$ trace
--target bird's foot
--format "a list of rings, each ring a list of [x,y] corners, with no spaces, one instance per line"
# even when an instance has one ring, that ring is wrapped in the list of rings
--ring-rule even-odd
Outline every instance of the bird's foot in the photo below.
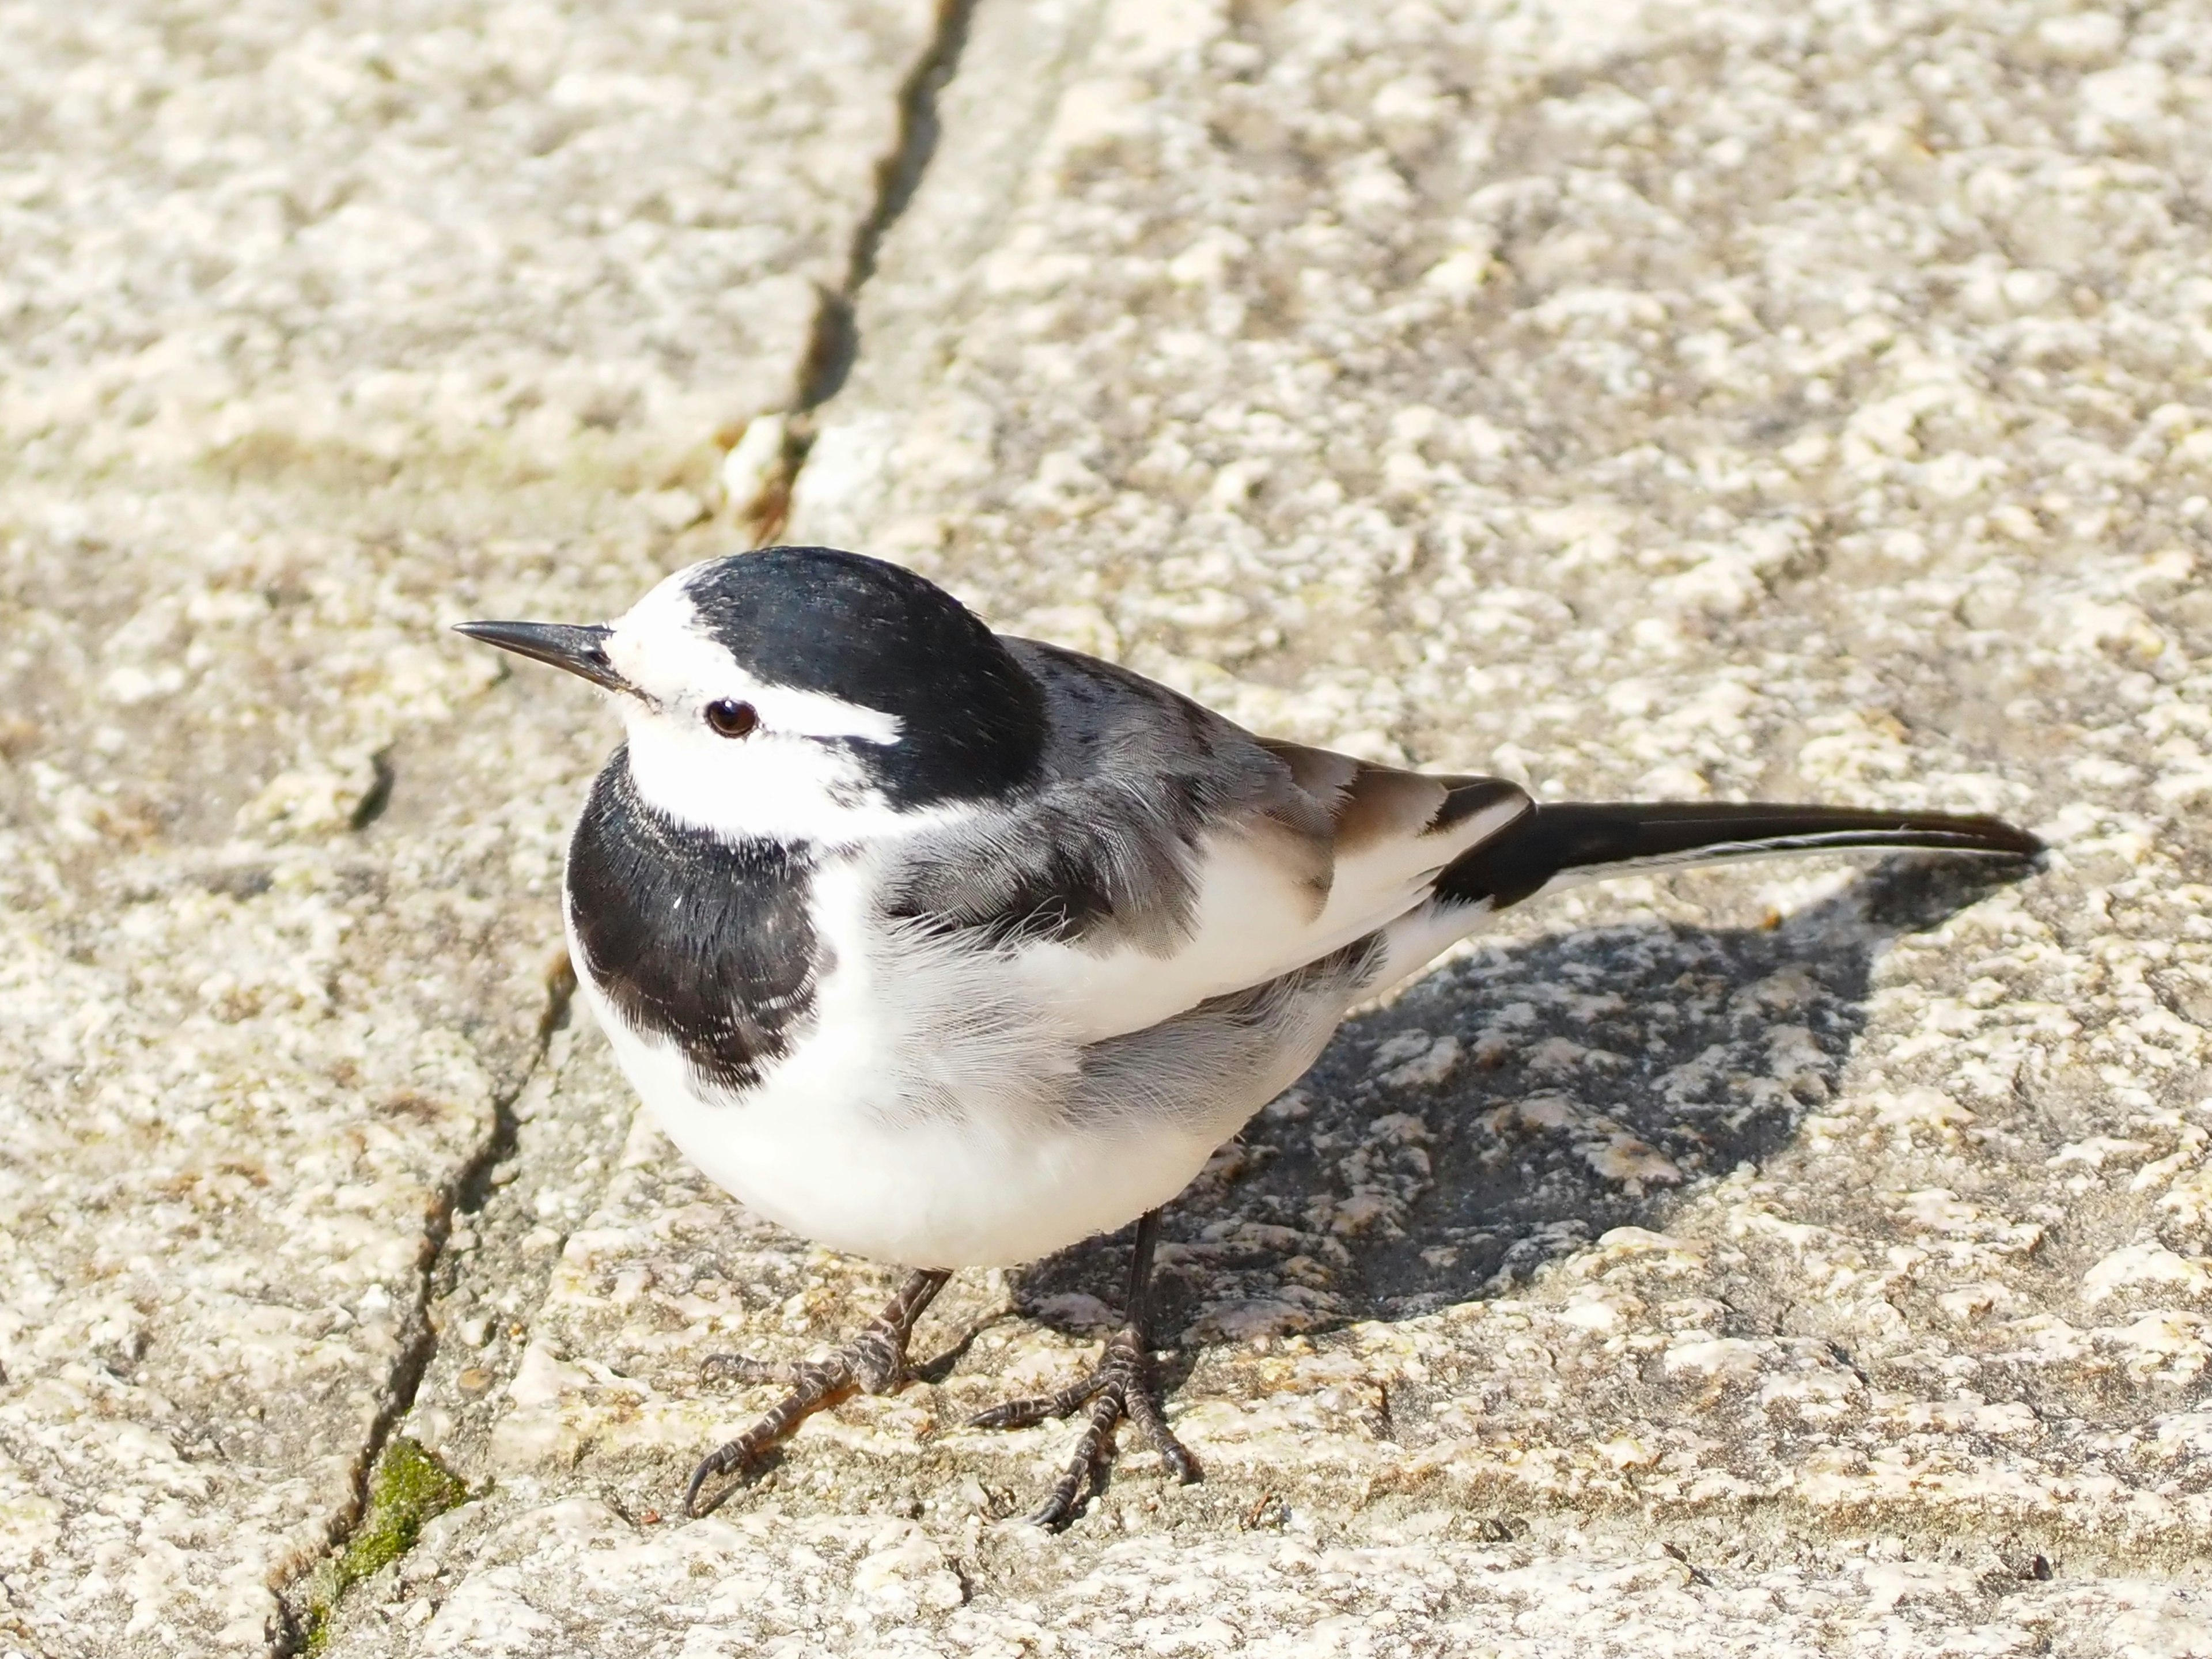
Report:
[[[1098,1475],[1112,1451],[1115,1425],[1125,1416],[1163,1457],[1182,1485],[1200,1478],[1196,1459],[1172,1434],[1163,1416],[1151,1374],[1151,1358],[1137,1328],[1125,1324],[1109,1339],[1098,1365],[1086,1376],[1051,1395],[1009,1401],[970,1418],[971,1427],[1020,1428],[1071,1415],[1088,1406],[1088,1421],[1073,1454],[1044,1503],[1028,1517],[1032,1523],[1051,1528],[1071,1520],[1081,1499],[1097,1490]]]
[[[890,1304],[852,1340],[819,1358],[800,1362],[766,1362],[736,1354],[711,1355],[702,1364],[704,1372],[750,1384],[780,1383],[788,1391],[743,1433],[701,1460],[690,1475],[684,1498],[687,1514],[700,1515],[697,1498],[703,1484],[719,1475],[742,1470],[793,1431],[804,1419],[860,1392],[878,1395],[895,1391],[908,1379],[908,1341],[918,1316],[950,1275],[939,1271],[914,1273]]]

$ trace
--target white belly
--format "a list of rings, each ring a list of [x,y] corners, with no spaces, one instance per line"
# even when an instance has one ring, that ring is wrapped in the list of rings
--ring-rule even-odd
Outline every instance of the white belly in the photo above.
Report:
[[[665,1132],[704,1174],[761,1215],[832,1249],[922,1268],[1016,1265],[1123,1224],[1176,1197],[1247,1117],[1305,1069],[1371,975],[1330,978],[1229,1018],[1193,1011],[1101,1042],[1036,988],[1006,955],[875,921],[859,871],[831,869],[817,882],[815,915],[834,965],[814,988],[812,1010],[790,1048],[742,1095],[704,1086],[672,1041],[632,1028],[583,975],[582,991],[625,1073]]]
[[[703,1097],[673,1044],[639,1035],[586,986],[584,997],[610,1041],[620,1066],[665,1133],[705,1175],[762,1216],[834,1249],[915,1267],[1006,1266],[1034,1260],[1168,1202],[1201,1170],[1221,1136],[1170,1124],[1103,1126],[1095,1129],[969,1112],[886,1117],[872,1088],[849,1086],[851,1037],[825,1022],[742,1101]]]

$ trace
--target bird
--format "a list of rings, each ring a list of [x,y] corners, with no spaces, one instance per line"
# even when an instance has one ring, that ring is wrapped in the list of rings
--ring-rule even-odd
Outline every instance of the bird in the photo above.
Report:
[[[1252,1115],[1308,1069],[1349,1011],[1418,970],[1500,911],[1567,884],[1632,871],[1759,854],[1912,848],[2032,860],[2041,842],[1997,817],[1769,803],[1553,803],[1500,776],[1424,773],[1261,736],[1125,667],[1060,646],[998,633],[944,588],[902,565],[834,548],[787,546],[720,556],[671,574],[611,623],[469,621],[460,634],[580,677],[606,694],[623,729],[574,825],[564,877],[565,930],[582,996],[636,1094],[681,1152],[752,1212],[828,1248],[906,1268],[896,1296],[849,1340],[796,1365],[717,1354],[708,1373],[784,1390],[758,1421],[697,1462],[683,1497],[693,1514],[708,1480],[741,1476],[811,1414],[854,1395],[902,1387],[915,1323],[957,1269],[1015,1266],[1136,1223],[1125,1302],[1096,1367],[1052,1395],[1010,1401],[970,1420],[988,1428],[1079,1419],[1078,1442],[1032,1521],[1068,1525],[1096,1488],[1124,1419],[1186,1483],[1200,1471],[1168,1425],[1152,1369],[1151,1274],[1163,1210]]]

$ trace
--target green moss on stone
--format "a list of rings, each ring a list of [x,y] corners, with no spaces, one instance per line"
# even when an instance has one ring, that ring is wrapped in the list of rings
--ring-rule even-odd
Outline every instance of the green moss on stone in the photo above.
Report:
[[[426,1522],[466,1500],[465,1484],[416,1440],[398,1436],[387,1443],[369,1477],[366,1514],[344,1549],[318,1569],[311,1583],[305,1624],[306,1651],[319,1653],[327,1640],[332,1613],[346,1589],[391,1564],[414,1547]]]

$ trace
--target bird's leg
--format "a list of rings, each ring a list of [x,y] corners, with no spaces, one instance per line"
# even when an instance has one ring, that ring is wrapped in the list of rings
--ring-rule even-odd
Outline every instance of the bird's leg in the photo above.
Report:
[[[1126,1416],[1185,1485],[1200,1476],[1198,1462],[1169,1430],[1157,1398],[1146,1333],[1153,1258],[1158,1240],[1161,1211],[1146,1212],[1137,1225],[1123,1323],[1109,1336],[1097,1366],[1088,1375],[1051,1395],[1006,1402],[970,1419],[972,1427],[1018,1428],[1070,1416],[1088,1405],[1088,1421],[1074,1452],[1043,1504],[1029,1517],[1034,1524],[1057,1527],[1071,1518],[1079,1501],[1096,1486],[1098,1474],[1111,1451],[1115,1425]]]
[[[703,1363],[704,1370],[748,1383],[783,1383],[789,1391],[740,1436],[714,1450],[696,1466],[687,1484],[684,1500],[687,1513],[697,1514],[697,1493],[708,1479],[744,1468],[793,1431],[808,1415],[834,1406],[855,1393],[885,1394],[898,1389],[909,1376],[907,1346],[918,1318],[951,1277],[948,1270],[933,1269],[913,1272],[883,1310],[851,1340],[821,1358],[800,1362],[764,1362],[738,1355],[711,1355]]]

